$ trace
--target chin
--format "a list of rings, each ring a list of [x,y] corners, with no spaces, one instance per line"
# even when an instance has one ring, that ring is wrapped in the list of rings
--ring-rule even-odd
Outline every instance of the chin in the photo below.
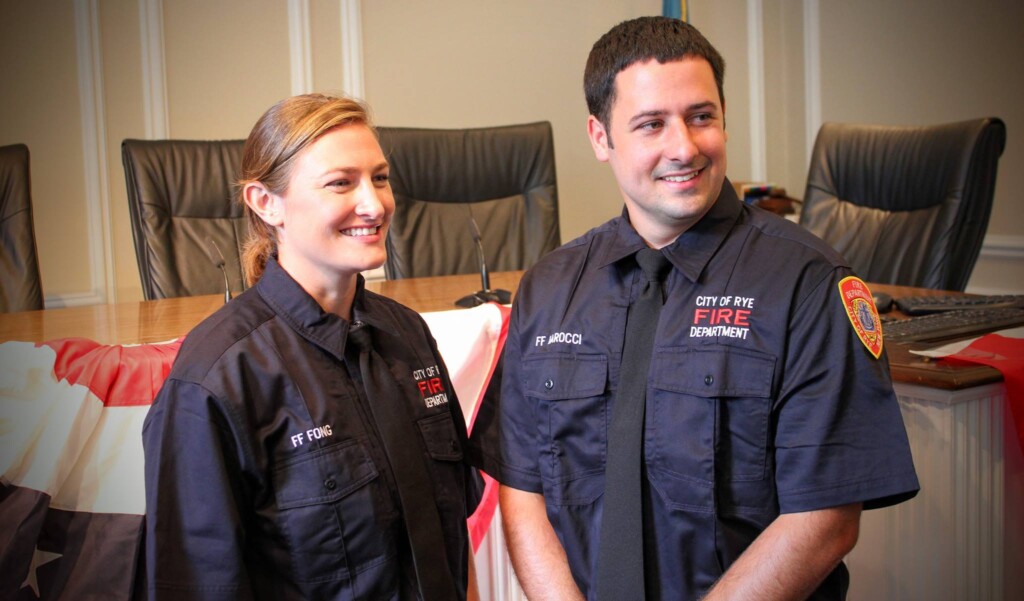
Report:
[[[361,262],[363,266],[358,269],[361,271],[365,271],[375,269],[383,266],[387,259],[386,253],[382,250],[379,255],[366,257],[364,261]]]

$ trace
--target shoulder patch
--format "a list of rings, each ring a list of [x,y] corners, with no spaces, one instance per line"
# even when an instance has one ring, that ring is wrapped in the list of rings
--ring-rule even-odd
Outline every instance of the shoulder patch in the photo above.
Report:
[[[849,276],[841,280],[838,284],[842,302],[852,326],[863,344],[876,359],[880,357],[883,347],[883,340],[881,320],[873,301],[872,295],[866,284],[859,277]]]

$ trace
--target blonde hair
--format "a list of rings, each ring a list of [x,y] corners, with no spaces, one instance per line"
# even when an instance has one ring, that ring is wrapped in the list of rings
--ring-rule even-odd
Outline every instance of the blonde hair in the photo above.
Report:
[[[274,228],[262,220],[244,201],[242,195],[245,185],[259,182],[274,194],[282,194],[287,190],[292,168],[298,155],[325,133],[337,126],[353,124],[365,125],[376,133],[369,116],[369,109],[360,102],[346,97],[321,94],[305,94],[284,99],[270,108],[259,118],[249,135],[244,146],[240,178],[238,183],[239,201],[243,204],[248,223],[248,234],[243,250],[243,268],[247,282],[252,286],[262,275],[269,257],[276,253],[277,243]]]

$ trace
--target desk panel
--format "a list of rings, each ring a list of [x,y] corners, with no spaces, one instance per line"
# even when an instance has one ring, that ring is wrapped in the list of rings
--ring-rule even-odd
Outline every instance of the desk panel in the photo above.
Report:
[[[927,599],[931,601],[999,601],[1024,597],[1024,511],[1024,461],[1008,411],[1005,388],[1001,382],[954,391],[899,383],[895,385],[922,490],[915,498],[896,506],[864,512],[858,545],[846,560],[851,573],[850,601],[873,601],[881,599]]]

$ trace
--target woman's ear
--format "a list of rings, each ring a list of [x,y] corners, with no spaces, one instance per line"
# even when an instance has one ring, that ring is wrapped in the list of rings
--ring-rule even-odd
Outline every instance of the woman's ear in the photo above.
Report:
[[[250,182],[244,184],[242,194],[245,204],[265,222],[272,227],[280,227],[283,223],[283,214],[280,197],[270,191],[261,182]]]

